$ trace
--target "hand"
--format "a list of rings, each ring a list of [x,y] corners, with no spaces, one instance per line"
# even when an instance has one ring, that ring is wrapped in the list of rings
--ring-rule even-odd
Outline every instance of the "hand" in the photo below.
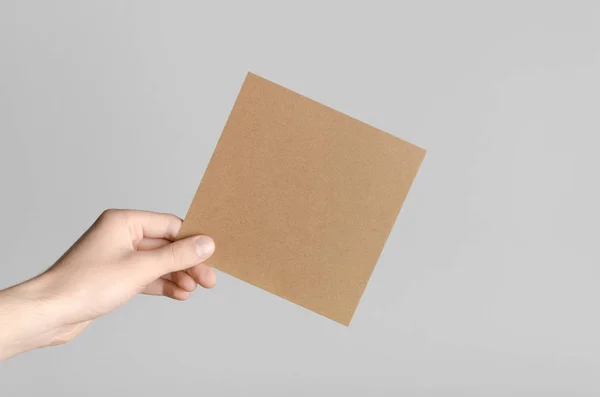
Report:
[[[213,240],[206,236],[197,236],[174,242],[182,221],[174,215],[128,210],[106,210],[84,235],[48,270],[34,279],[0,292],[0,359],[34,348],[65,343],[71,340],[85,328],[92,320],[117,308],[139,293],[165,296],[179,300],[186,300],[198,284],[206,288],[212,288],[216,282],[214,270],[201,262],[212,256],[215,248]]]

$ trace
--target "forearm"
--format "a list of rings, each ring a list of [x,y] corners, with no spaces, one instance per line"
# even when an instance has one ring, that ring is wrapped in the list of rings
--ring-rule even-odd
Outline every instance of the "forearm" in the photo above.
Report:
[[[0,361],[23,352],[52,344],[53,331],[54,327],[50,302],[44,299],[40,292],[40,283],[37,278],[4,290],[0,291]]]

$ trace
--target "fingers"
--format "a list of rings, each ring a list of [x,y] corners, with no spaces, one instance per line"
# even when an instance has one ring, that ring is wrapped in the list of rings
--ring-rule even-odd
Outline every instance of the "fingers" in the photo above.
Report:
[[[182,224],[182,220],[176,216],[171,214],[147,212],[143,211],[134,211],[130,218],[135,224],[139,224],[142,228],[144,237],[153,238],[162,238],[173,241],[176,237]]]
[[[148,251],[163,247],[172,243],[172,241],[160,238],[144,238],[140,240],[136,248],[139,251]]]
[[[182,289],[191,292],[195,290],[197,286],[197,282],[187,273],[183,271],[176,271],[178,272],[171,273],[169,278]]]
[[[172,281],[158,278],[146,286],[143,293],[150,295],[166,296],[167,297],[178,300],[185,300],[189,298],[190,292],[183,289],[179,287]]]
[[[142,266],[141,272],[151,279],[157,278],[165,274],[189,268],[209,258],[213,253],[215,249],[214,241],[209,236],[197,236],[184,239],[150,251],[142,251],[136,253],[139,265]]]
[[[189,292],[193,292],[196,288],[198,284],[205,288],[213,288],[216,284],[216,275],[213,269],[207,265],[203,264],[199,264],[187,269],[184,271],[178,271],[162,276],[161,278],[172,281],[180,288]]]
[[[134,233],[134,240],[140,240],[144,237],[151,238],[161,238],[173,241],[176,237],[183,221],[175,215],[163,213],[156,213],[147,211],[131,210],[108,210],[102,215],[106,218],[116,218],[124,220]]]
[[[186,273],[193,278],[194,281],[200,285],[205,288],[213,288],[216,284],[216,275],[213,269],[209,266],[205,264],[199,264],[185,270]]]
[[[174,282],[180,288],[189,292],[193,292],[196,288],[198,284],[205,288],[213,288],[216,284],[216,275],[214,271],[210,266],[203,264],[197,264],[185,270],[166,274],[161,278]],[[172,243],[167,239],[143,238],[138,245],[138,251],[148,251],[164,247]]]

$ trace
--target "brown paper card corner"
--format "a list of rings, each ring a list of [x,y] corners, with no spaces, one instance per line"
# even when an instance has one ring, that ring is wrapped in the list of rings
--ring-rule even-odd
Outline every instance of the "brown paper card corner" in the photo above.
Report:
[[[216,242],[216,252],[206,263],[218,269],[345,325],[349,325],[368,281],[426,152],[418,147],[249,72],[239,94],[182,226],[178,239],[200,234],[210,235]]]

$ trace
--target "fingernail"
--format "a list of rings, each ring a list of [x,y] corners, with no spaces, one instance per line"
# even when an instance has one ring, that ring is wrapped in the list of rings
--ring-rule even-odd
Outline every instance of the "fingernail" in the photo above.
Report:
[[[206,236],[201,236],[195,240],[196,248],[197,255],[202,258],[206,258],[210,256],[214,252],[215,246],[214,241],[210,237]]]

